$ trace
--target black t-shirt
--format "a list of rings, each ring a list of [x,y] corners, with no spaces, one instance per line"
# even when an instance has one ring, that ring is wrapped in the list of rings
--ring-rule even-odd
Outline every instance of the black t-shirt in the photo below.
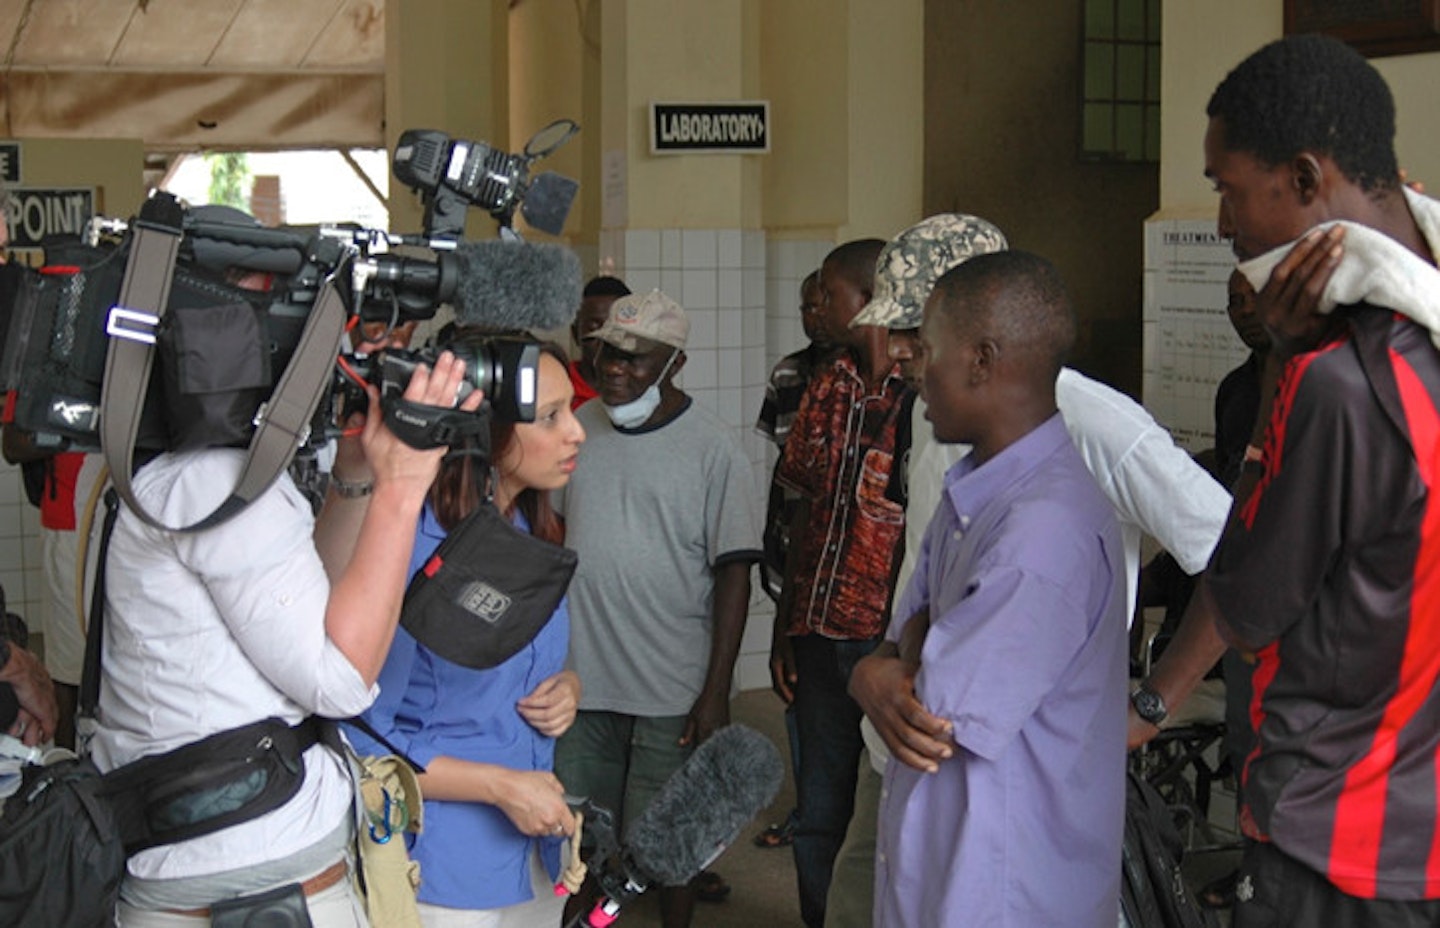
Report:
[[[1440,476],[1440,361],[1428,331],[1388,311],[1363,307],[1340,310],[1351,316],[1347,333],[1320,349],[1293,359],[1282,377],[1265,441],[1265,473],[1218,546],[1206,581],[1225,623],[1258,655],[1251,716],[1258,739],[1244,770],[1242,824],[1355,896],[1410,900],[1440,896],[1433,871],[1440,773],[1440,499],[1430,490]]]

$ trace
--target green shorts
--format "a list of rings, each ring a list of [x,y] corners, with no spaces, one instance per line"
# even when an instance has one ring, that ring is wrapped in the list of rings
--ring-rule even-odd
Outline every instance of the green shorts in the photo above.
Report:
[[[589,798],[614,814],[623,834],[628,824],[645,809],[666,781],[688,759],[695,745],[679,745],[688,717],[640,717],[604,711],[579,711],[573,725],[557,742],[555,757],[555,772],[569,795]]]

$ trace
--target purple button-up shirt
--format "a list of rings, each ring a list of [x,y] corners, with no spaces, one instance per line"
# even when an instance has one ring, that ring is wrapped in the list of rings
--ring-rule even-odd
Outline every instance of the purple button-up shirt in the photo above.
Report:
[[[927,606],[933,620],[922,653],[917,694],[930,711],[951,721],[960,751],[928,776],[892,759],[887,769],[879,821],[875,924],[881,928],[950,926],[1112,928],[1116,924],[1123,826],[1126,689],[1124,558],[1112,507],[1098,490],[1057,414],[978,468],[969,456],[946,474],[946,491],[927,530],[919,566],[897,608],[887,637],[898,641],[906,619]]]

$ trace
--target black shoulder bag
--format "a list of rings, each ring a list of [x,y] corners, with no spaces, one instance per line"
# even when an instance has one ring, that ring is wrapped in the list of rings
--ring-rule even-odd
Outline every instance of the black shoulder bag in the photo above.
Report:
[[[444,659],[476,670],[498,666],[524,648],[548,622],[567,589],[578,562],[574,551],[546,542],[514,527],[488,499],[450,533],[409,584],[402,607],[401,624],[416,640]]]

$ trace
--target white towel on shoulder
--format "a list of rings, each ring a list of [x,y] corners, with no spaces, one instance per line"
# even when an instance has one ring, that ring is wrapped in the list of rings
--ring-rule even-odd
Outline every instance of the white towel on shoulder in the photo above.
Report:
[[[1363,302],[1402,313],[1429,330],[1436,345],[1440,347],[1440,271],[1388,236],[1369,227],[1348,221],[1340,221],[1345,227],[1344,254],[1322,294],[1319,311],[1328,314],[1338,305],[1349,305]],[[1440,244],[1440,202],[1403,187],[1410,210],[1432,251]],[[1237,266],[1258,291],[1264,286],[1274,268],[1296,243],[1290,242]],[[1323,229],[1338,224],[1330,221],[1317,227]]]

